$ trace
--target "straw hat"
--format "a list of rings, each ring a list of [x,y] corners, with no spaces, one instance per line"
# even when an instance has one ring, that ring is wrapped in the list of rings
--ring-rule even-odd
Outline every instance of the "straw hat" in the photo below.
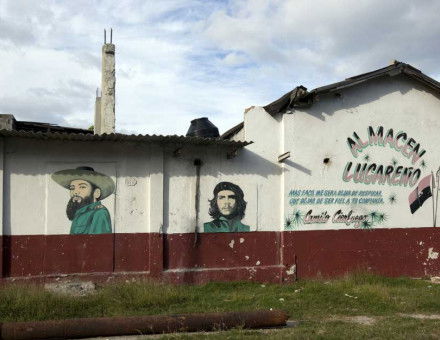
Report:
[[[101,194],[100,199],[104,199],[113,193],[115,189],[115,184],[113,180],[108,176],[104,174],[97,172],[91,167],[83,166],[74,169],[68,169],[59,171],[52,174],[51,176],[54,181],[66,189],[70,189],[70,183],[74,180],[81,179],[93,184],[101,190]]]

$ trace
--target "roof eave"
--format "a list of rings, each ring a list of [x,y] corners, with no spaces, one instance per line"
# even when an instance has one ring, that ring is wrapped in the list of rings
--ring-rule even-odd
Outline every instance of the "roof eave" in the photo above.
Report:
[[[128,135],[115,133],[113,134],[104,134],[100,135],[76,133],[41,132],[6,130],[0,130],[0,137],[13,137],[34,139],[47,140],[60,140],[86,142],[101,142],[105,141],[116,142],[137,142],[148,143],[171,144],[180,144],[214,146],[222,146],[236,148],[241,148],[253,143],[246,141],[234,141],[217,138],[210,138],[190,137],[174,135],[169,135],[165,136],[161,135]]]
[[[291,99],[299,87],[285,94],[278,99],[264,107],[266,111],[272,115],[288,110],[290,108],[295,108],[306,107],[312,105],[316,97],[316,96],[337,91],[369,81],[373,79],[387,75],[390,76],[395,76],[399,74],[404,74],[411,78],[421,82],[432,89],[440,93],[440,83],[426,75],[416,68],[408,64],[396,61],[392,65],[376,70],[348,78],[342,81],[330,84],[320,87],[314,89],[309,92],[304,92],[299,96],[295,96],[294,100]]]
[[[225,132],[220,136],[221,139],[228,140],[234,136],[242,130],[244,126],[244,122],[240,122],[240,123],[234,126]]]

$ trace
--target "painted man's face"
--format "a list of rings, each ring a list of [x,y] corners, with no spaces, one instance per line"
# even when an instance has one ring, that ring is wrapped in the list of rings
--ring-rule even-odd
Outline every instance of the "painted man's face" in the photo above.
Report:
[[[82,202],[84,199],[92,196],[92,185],[88,182],[84,180],[79,179],[71,181],[70,186],[69,185],[71,200],[78,203]]]
[[[218,207],[221,214],[227,217],[228,216],[234,213],[236,205],[236,195],[233,191],[229,190],[223,190],[218,192],[216,201]]]
[[[71,181],[69,188],[70,194],[70,199],[67,204],[66,213],[69,220],[73,220],[75,216],[76,211],[77,211],[83,207],[88,205],[96,201],[95,194],[100,194],[99,189],[95,189],[95,192],[92,192],[93,188],[91,184],[84,180],[79,179]]]

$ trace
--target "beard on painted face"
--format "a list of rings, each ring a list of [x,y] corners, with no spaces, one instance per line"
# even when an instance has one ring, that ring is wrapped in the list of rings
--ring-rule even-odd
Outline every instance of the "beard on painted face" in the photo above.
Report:
[[[67,204],[66,211],[67,216],[69,220],[73,220],[74,217],[77,211],[78,210],[85,206],[90,204],[94,201],[93,197],[90,195],[83,198],[79,196],[75,196],[71,197]]]
[[[234,192],[230,190],[221,190],[217,195],[216,201],[220,214],[224,217],[228,219],[234,218],[236,214],[236,196]]]
[[[233,205],[228,204],[224,204],[220,206],[219,207],[220,213],[225,217],[231,218],[234,217],[235,210],[235,206]]]

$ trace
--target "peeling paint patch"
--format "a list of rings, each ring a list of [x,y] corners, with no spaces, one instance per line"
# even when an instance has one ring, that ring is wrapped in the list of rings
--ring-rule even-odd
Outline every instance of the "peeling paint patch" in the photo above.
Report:
[[[132,177],[127,177],[125,180],[125,184],[128,186],[134,186],[138,183],[137,182],[136,178]]]
[[[260,261],[257,261],[256,264],[257,266],[260,265]]]
[[[249,260],[249,256],[246,255],[245,258],[247,260]]]
[[[253,277],[254,277],[256,273],[256,269],[252,268],[250,268],[249,271],[249,279],[253,279]]]
[[[423,246],[424,242],[423,244],[423,241],[420,241],[419,244],[421,246]]]
[[[294,275],[296,272],[296,266],[295,264],[293,265],[287,270],[286,269],[286,274],[289,275]]]
[[[439,253],[440,252],[436,252],[432,250],[434,249],[432,247],[428,249],[428,259],[438,259]]]
[[[242,243],[246,240],[244,238],[240,238],[240,243]]]
[[[229,246],[232,250],[234,247],[235,241],[233,240],[231,240],[230,244],[229,242]]]

